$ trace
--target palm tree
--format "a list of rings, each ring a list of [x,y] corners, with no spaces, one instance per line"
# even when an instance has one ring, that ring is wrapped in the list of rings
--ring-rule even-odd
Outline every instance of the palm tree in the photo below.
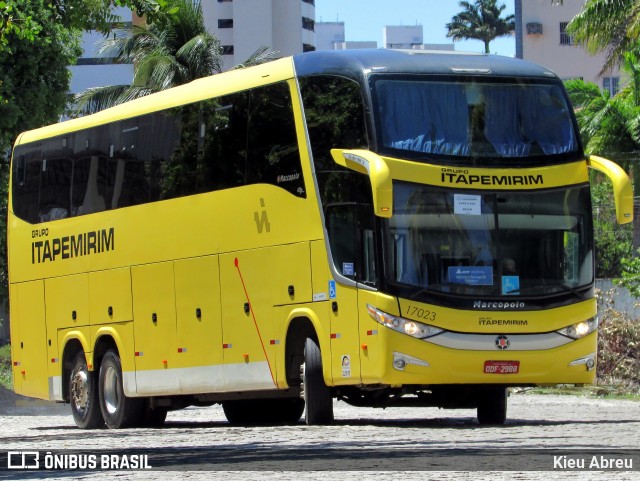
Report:
[[[110,58],[115,58],[117,63],[132,63],[134,67],[133,81],[131,85],[121,85],[90,88],[76,96],[76,108],[83,113],[90,113],[182,84],[190,82],[196,79],[222,72],[222,50],[219,42],[205,27],[200,0],[172,0],[176,8],[175,13],[157,18],[155,22],[149,25],[134,25],[128,28],[117,30],[109,37],[104,40],[99,48],[100,55]],[[245,62],[233,68],[239,68],[259,64],[273,59],[278,54],[267,47],[260,47]]]
[[[512,35],[515,30],[515,15],[509,15],[505,18],[501,18],[502,11],[506,8],[504,4],[498,5],[496,0],[477,0],[473,3],[466,1],[460,1],[458,5],[464,9],[453,17],[451,22],[446,25],[448,30],[447,37],[451,37],[455,41],[470,39],[480,40],[484,42],[485,49],[485,53],[490,53],[489,45],[491,41],[498,37]]]
[[[606,60],[602,70],[604,72],[620,62],[625,52],[633,49],[640,37],[640,0],[588,0],[581,12],[570,22],[567,29],[572,35],[575,41],[584,44],[591,53],[606,51]]]
[[[566,88],[576,112],[576,116],[586,151],[591,152],[604,152],[611,153],[636,151],[640,150],[640,45],[633,50],[623,53],[622,68],[629,75],[630,81],[628,85],[614,96],[610,95],[608,91],[602,90],[595,84],[576,79],[565,82]]]

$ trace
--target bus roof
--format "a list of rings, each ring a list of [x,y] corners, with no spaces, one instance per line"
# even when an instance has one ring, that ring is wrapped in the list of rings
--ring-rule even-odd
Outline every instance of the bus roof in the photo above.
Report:
[[[322,51],[310,52],[294,56],[295,72],[299,77],[323,74],[340,75],[356,79],[371,73],[413,73],[450,75],[451,74],[486,75],[511,77],[558,78],[551,70],[528,61],[496,55],[464,52],[448,51],[373,49],[357,49],[338,51]]]

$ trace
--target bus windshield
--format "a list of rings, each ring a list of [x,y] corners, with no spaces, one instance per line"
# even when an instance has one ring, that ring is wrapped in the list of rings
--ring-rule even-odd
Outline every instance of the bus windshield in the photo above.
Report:
[[[383,240],[385,251],[387,281],[417,290],[475,296],[544,296],[573,290],[590,284],[593,279],[592,235],[589,190],[587,185],[541,191],[492,193],[477,191],[459,193],[410,182],[394,182],[394,215],[384,222]]]
[[[443,155],[452,158],[518,159],[577,153],[579,148],[568,103],[560,85],[552,83],[512,82],[479,80],[471,78],[443,80],[436,80],[419,77],[409,79],[377,77],[374,81],[378,142],[382,152],[392,156],[433,159]]]

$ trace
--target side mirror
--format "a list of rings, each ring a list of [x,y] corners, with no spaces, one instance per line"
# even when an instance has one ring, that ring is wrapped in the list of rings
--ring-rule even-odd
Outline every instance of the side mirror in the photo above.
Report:
[[[366,150],[352,150],[332,149],[331,153],[334,160],[337,164],[355,171],[368,175],[370,179],[372,187],[372,193],[375,215],[380,217],[391,218],[393,209],[393,191],[392,180],[388,164],[381,157],[376,154]]]
[[[620,224],[625,224],[633,221],[633,192],[630,180],[625,171],[618,165],[611,161],[601,157],[592,155],[587,157],[587,162],[590,167],[605,174],[612,181],[613,187],[617,222]]]

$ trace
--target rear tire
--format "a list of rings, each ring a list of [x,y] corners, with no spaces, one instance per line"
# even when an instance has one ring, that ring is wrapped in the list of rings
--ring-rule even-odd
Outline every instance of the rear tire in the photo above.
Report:
[[[325,384],[323,375],[321,351],[317,343],[312,338],[307,338],[305,343],[303,373],[303,393],[306,406],[305,419],[307,425],[325,425],[334,422],[333,402],[331,389]]]
[[[98,383],[96,381],[96,373],[89,371],[83,352],[78,352],[74,360],[72,369],[69,376],[69,384],[68,388],[69,396],[73,418],[77,426],[82,429],[94,429],[103,426],[104,422],[99,403]]]
[[[103,357],[100,369],[99,382],[99,392],[100,406],[104,420],[107,426],[112,429],[118,429],[131,426],[142,421],[143,409],[143,399],[139,398],[132,398],[125,396],[123,388],[123,378],[120,359],[117,353],[112,350],[108,350]]]
[[[477,394],[477,416],[478,420],[481,425],[502,425],[506,422],[507,408],[507,389],[504,387],[492,387],[484,389]]]

